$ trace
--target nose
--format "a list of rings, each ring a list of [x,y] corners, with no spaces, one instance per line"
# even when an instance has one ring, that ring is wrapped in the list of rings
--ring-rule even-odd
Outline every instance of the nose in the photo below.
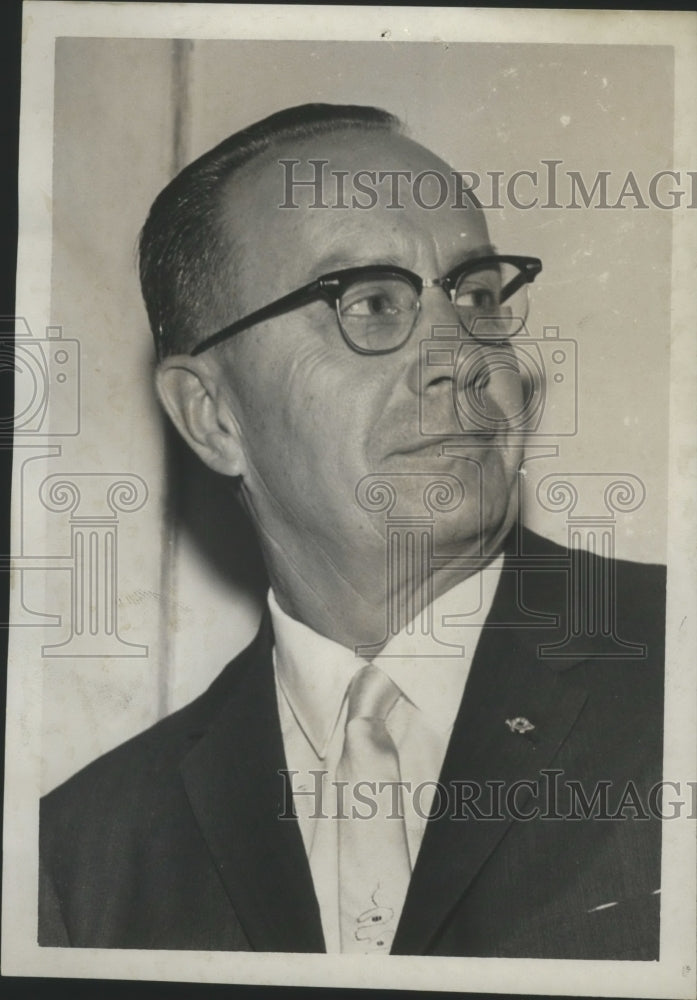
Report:
[[[407,384],[416,395],[439,393],[443,391],[451,392],[456,375],[456,359],[476,347],[476,343],[463,326],[447,292],[438,286],[423,288],[420,312],[409,342],[404,349],[408,361]],[[485,363],[476,366],[461,365],[460,380],[464,379],[463,386],[475,388],[481,393],[489,382],[489,368]]]
[[[406,379],[408,387],[418,399],[422,424],[438,426],[448,432],[451,428],[457,432],[477,433],[489,436],[510,420],[520,407],[521,381],[515,355],[510,346],[475,340],[460,323],[457,313],[447,293],[442,288],[432,287],[424,290],[419,318],[410,342],[405,346],[407,370]]]

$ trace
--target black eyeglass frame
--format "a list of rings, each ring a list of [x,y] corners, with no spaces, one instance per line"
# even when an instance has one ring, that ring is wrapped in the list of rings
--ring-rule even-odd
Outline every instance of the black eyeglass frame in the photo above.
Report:
[[[376,355],[391,353],[403,347],[413,332],[421,306],[421,295],[424,288],[441,287],[451,299],[459,281],[469,273],[474,273],[491,265],[510,264],[519,268],[521,272],[501,290],[501,304],[525,284],[532,283],[543,267],[540,258],[514,255],[490,255],[470,259],[459,264],[440,279],[425,279],[410,270],[394,265],[363,265],[328,273],[258,309],[207,337],[191,350],[190,356],[196,356],[222,343],[237,334],[257,324],[322,299],[335,309],[341,334],[351,349],[359,353]],[[355,282],[365,276],[383,274],[401,277],[411,284],[417,294],[417,302],[412,325],[404,340],[398,344],[382,350],[370,350],[359,347],[346,335],[339,312],[340,300],[345,291]]]

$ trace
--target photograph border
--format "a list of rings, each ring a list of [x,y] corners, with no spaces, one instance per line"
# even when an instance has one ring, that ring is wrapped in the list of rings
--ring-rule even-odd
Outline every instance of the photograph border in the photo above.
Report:
[[[41,664],[36,662],[36,638],[21,629],[10,633],[7,701],[2,936],[2,964],[4,975],[156,980],[161,981],[266,984],[457,991],[480,992],[547,994],[689,998],[695,990],[695,828],[688,821],[664,824],[661,959],[657,963],[518,959],[481,959],[390,956],[373,963],[349,956],[39,948],[36,942],[36,892],[38,865],[37,842],[26,831],[37,829],[37,801],[30,791],[39,787],[41,716]],[[675,51],[675,163],[697,164],[697,113],[692,96],[697,90],[697,17],[677,12],[660,13],[471,9],[425,8],[338,8],[235,5],[232,19],[229,8],[212,5],[91,4],[30,1],[25,4],[20,131],[20,219],[16,316],[31,316],[40,330],[50,316],[51,230],[49,199],[36,199],[34,190],[52,191],[53,93],[53,46],[57,37],[66,36],[368,40],[389,34],[391,41],[435,40],[539,42],[640,45],[670,45]],[[694,780],[697,641],[694,618],[695,576],[689,555],[694,551],[697,436],[692,410],[697,387],[695,340],[697,309],[693,294],[697,253],[697,213],[675,212],[674,217],[670,419],[666,718],[664,774],[686,783]],[[13,484],[12,552],[17,552],[17,482]]]

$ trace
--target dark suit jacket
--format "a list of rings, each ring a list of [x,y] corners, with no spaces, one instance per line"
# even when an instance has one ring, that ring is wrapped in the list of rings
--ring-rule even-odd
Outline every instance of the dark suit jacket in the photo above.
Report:
[[[658,959],[660,824],[651,814],[650,789],[661,777],[664,574],[660,568],[584,557],[570,574],[568,551],[527,532],[514,532],[494,603],[478,646],[443,767],[435,808],[443,817],[429,820],[392,949],[393,953],[480,956],[633,959]],[[297,820],[277,818],[284,808],[281,772],[286,766],[273,680],[271,627],[266,617],[256,638],[193,703],[93,763],[45,798],[42,805],[40,944],[96,947],[320,952],[325,950],[319,912]],[[569,579],[583,595],[593,580],[602,595],[590,611],[587,598],[569,600]],[[526,734],[512,730],[506,720],[526,718],[535,728]],[[556,784],[556,803],[544,790]]]

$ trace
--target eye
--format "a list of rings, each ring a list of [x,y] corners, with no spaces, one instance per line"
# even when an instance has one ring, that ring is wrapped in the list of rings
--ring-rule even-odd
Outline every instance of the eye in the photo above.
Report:
[[[356,282],[345,291],[341,298],[340,307],[341,313],[345,318],[362,319],[382,319],[389,320],[404,313],[413,311],[415,307],[416,295],[410,285],[399,277]]]
[[[350,344],[360,352],[371,353],[386,353],[399,347],[410,334],[418,308],[418,292],[402,275],[373,273],[353,282],[343,293],[338,304],[339,319],[342,332]]]
[[[399,312],[399,306],[390,295],[383,291],[376,291],[365,295],[347,304],[342,302],[342,311],[345,315],[356,317],[360,316],[369,317],[393,315]]]
[[[463,309],[474,310],[478,312],[495,310],[499,310],[500,302],[501,276],[498,270],[493,269],[463,276],[456,287],[453,299],[454,306]]]
[[[473,289],[469,290],[459,290],[456,296],[454,304],[459,308],[463,308],[481,310],[497,307],[497,299],[489,289]]]

